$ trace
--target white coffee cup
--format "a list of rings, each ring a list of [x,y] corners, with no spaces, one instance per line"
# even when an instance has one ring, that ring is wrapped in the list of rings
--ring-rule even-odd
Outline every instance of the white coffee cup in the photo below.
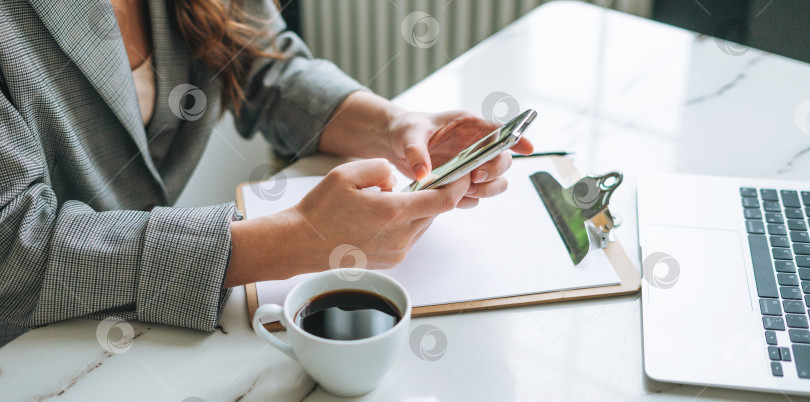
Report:
[[[412,308],[408,293],[398,282],[384,275],[372,271],[350,268],[326,271],[314,275],[295,286],[286,296],[283,307],[276,304],[267,304],[259,307],[253,317],[252,324],[255,333],[269,342],[275,347],[300,363],[310,376],[318,382],[326,391],[339,396],[356,396],[370,392],[379,384],[397,356],[404,348],[407,341]],[[386,332],[358,340],[335,340],[319,337],[307,332],[294,322],[296,314],[305,303],[317,296],[331,291],[352,289],[364,291],[383,296],[392,302],[402,315],[401,320]],[[289,345],[273,335],[261,324],[262,318],[276,316],[287,330]]]

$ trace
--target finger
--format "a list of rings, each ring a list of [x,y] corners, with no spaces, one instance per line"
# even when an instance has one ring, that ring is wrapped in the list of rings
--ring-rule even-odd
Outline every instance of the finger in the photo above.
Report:
[[[435,115],[434,120],[434,124],[440,129],[430,137],[429,141],[433,141],[437,139],[444,139],[448,136],[454,139],[461,139],[460,143],[466,143],[469,145],[493,131],[498,127],[492,123],[465,111],[454,110],[445,112]]]
[[[415,243],[423,236],[430,227],[432,223],[432,219],[431,218],[427,224],[426,224],[415,234],[411,240],[410,244],[410,248],[412,248]]]
[[[499,126],[482,118],[463,111],[451,111],[439,117],[440,123],[449,130],[453,131],[453,136],[468,139],[470,144],[487,135],[496,130]]]
[[[432,168],[427,143],[427,130],[423,127],[412,126],[407,128],[402,137],[404,154],[413,175],[416,180],[421,180],[425,178]]]
[[[409,226],[410,233],[411,239],[419,233],[424,232],[426,228],[430,226],[435,218],[435,216],[428,216],[430,217],[418,218],[412,221]]]
[[[429,135],[428,144],[431,154],[431,162],[440,164],[445,162],[455,155],[460,151],[469,146],[495,130],[497,126],[481,118],[467,112],[461,111],[450,111],[434,115],[433,120],[434,126],[439,127],[437,131]]]
[[[417,218],[412,220],[409,225],[411,230],[413,231],[417,231],[421,230],[424,226],[430,225],[435,218],[435,216],[427,216],[429,217],[425,217]]]
[[[534,149],[533,145],[530,140],[525,137],[521,137],[520,139],[511,149],[513,152],[524,155],[528,155],[532,153]]]
[[[471,176],[474,183],[481,183],[493,180],[501,176],[511,167],[512,161],[512,157],[507,153],[501,153],[501,154],[477,168],[473,171]]]
[[[461,209],[469,209],[473,208],[477,206],[479,202],[479,199],[475,198],[467,197],[463,197],[458,204],[456,208]]]
[[[405,199],[405,214],[412,219],[436,216],[437,215],[454,209],[466,192],[470,184],[469,174],[441,188],[437,189],[422,190],[410,193],[397,194]]]
[[[391,167],[387,160],[381,159],[371,159],[347,163],[334,168],[328,175],[348,183],[347,185],[357,189],[361,189],[371,187],[379,187],[384,190],[392,189],[396,182],[396,178],[393,176]]]
[[[379,257],[385,262],[392,266],[398,264],[402,257],[409,252],[413,245],[416,237],[424,233],[433,221],[433,217],[418,218],[402,226],[398,226],[381,233],[372,240],[380,244],[389,244],[374,257]]]
[[[508,180],[502,176],[490,182],[471,185],[472,190],[467,192],[465,198],[486,198],[495,196],[505,192],[508,186]]]

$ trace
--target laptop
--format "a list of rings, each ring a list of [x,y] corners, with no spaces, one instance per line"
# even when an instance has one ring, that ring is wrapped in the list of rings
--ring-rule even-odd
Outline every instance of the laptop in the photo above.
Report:
[[[797,394],[810,394],[810,258],[810,236],[807,229],[810,212],[810,182],[783,181],[687,175],[650,175],[639,180],[637,193],[639,236],[643,271],[642,290],[642,318],[644,365],[647,376],[659,381]]]

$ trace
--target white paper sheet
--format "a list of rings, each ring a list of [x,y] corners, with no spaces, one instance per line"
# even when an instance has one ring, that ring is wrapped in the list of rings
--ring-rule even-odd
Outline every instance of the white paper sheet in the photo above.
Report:
[[[405,260],[394,268],[380,271],[398,280],[409,291],[414,307],[581,288],[618,284],[620,280],[602,250],[594,246],[582,262],[574,266],[560,237],[528,176],[537,171],[548,171],[556,176],[556,169],[548,158],[516,159],[506,175],[509,179],[509,187],[505,193],[493,198],[481,200],[478,207],[468,210],[454,210],[436,218],[432,226],[414,246]],[[244,205],[248,218],[272,214],[296,204],[322,177],[286,178],[286,187],[281,191],[281,183],[265,183],[266,194],[278,194],[274,197],[260,197],[262,183],[243,187]],[[287,292],[308,275],[300,275],[287,280],[256,283],[259,304],[273,303],[282,304]],[[401,175],[398,187],[403,188],[410,182]]]

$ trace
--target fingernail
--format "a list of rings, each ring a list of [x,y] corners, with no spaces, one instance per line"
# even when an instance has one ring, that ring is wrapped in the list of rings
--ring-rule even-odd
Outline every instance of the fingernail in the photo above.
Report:
[[[416,179],[419,180],[423,179],[427,174],[427,169],[425,165],[425,164],[421,163],[417,163],[412,166],[412,170]]]
[[[479,183],[485,181],[488,175],[486,171],[481,170],[481,171],[476,172],[475,176],[474,176],[473,180],[475,183]]]

